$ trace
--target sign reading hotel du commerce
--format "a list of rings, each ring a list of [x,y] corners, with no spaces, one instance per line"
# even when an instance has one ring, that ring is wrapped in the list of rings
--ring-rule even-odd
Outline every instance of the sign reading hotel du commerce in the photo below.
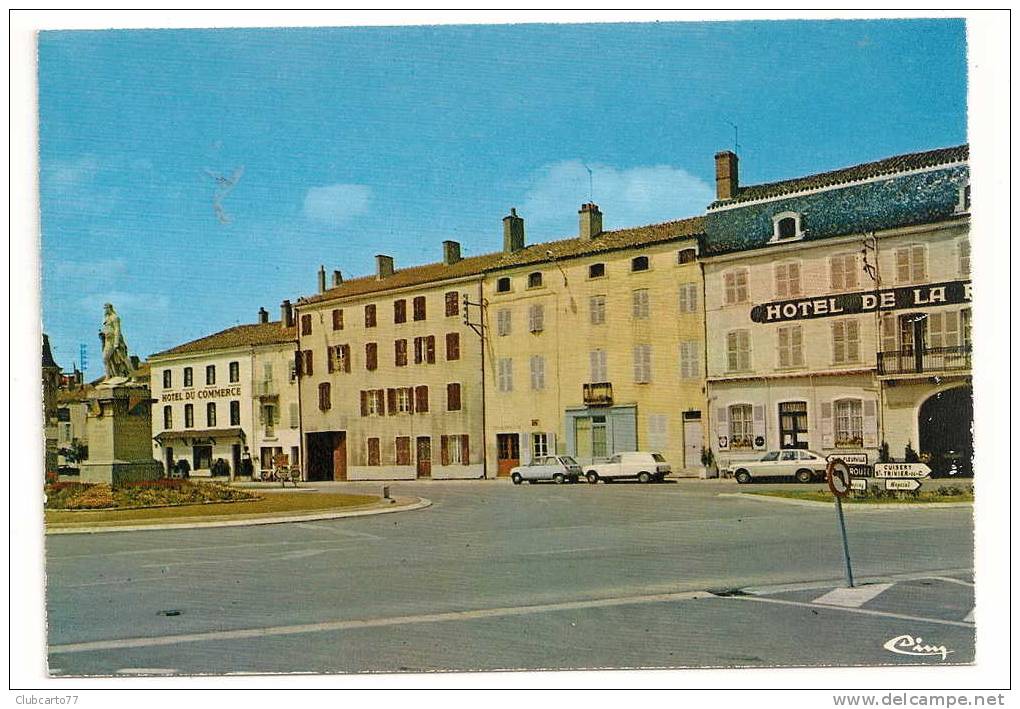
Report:
[[[750,314],[751,320],[757,323],[770,323],[838,316],[881,311],[887,311],[966,303],[971,301],[971,280],[961,280],[932,284],[839,294],[835,295],[764,303],[753,307]]]

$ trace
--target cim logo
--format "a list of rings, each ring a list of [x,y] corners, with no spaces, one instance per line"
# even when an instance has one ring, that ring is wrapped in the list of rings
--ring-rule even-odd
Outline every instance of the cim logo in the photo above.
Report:
[[[941,656],[943,660],[954,651],[948,649],[943,645],[935,645],[925,644],[920,636],[916,637],[905,634],[889,639],[882,647],[886,650],[898,654],[919,657]]]

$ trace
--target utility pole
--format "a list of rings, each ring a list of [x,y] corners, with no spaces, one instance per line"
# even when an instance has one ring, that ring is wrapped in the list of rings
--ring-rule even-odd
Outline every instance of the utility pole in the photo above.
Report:
[[[487,326],[487,313],[488,301],[484,298],[482,290],[482,282],[479,280],[477,301],[471,301],[468,292],[462,292],[463,323],[478,335],[480,344],[482,415],[482,426],[481,447],[483,471],[482,479],[487,478],[487,441],[486,418],[485,348],[486,340],[485,333]],[[477,308],[477,319],[472,322],[470,308]]]

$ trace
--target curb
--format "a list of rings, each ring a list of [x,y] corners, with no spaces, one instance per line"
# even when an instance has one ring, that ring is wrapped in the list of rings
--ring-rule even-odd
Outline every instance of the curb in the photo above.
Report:
[[[908,509],[912,510],[925,509],[939,509],[973,507],[973,502],[961,502],[937,503],[908,503],[900,504],[888,503],[884,504],[868,503],[849,503],[844,506],[844,511],[861,511],[868,512],[891,511]],[[807,500],[799,500],[769,495],[746,493],[716,493],[720,497],[733,497],[768,502],[775,502],[797,506],[830,509],[833,503]]]
[[[316,521],[375,515],[423,509],[432,505],[432,501],[426,498],[416,497],[412,498],[396,498],[410,501],[392,506],[342,511],[326,511],[282,517],[266,517],[246,519],[230,519],[218,521],[140,525],[131,525],[85,528],[59,528],[46,530],[45,535],[92,534],[122,532],[173,530],[224,527],[236,527]]]

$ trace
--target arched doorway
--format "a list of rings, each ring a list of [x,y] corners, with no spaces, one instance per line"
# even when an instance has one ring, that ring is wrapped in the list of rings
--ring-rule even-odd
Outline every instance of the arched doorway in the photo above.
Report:
[[[965,385],[938,392],[923,402],[918,413],[919,452],[930,457],[929,465],[935,475],[970,474],[973,445],[973,411],[972,386]]]

